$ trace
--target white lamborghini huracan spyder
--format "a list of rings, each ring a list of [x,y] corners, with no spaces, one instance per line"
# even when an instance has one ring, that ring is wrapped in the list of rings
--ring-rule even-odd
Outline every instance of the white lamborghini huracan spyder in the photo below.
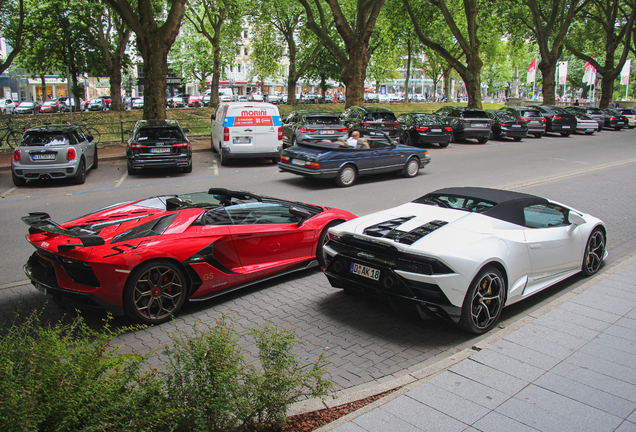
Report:
[[[393,301],[414,304],[422,315],[435,315],[449,318],[467,332],[480,333],[488,331],[497,323],[503,306],[512,304],[579,272],[590,275],[597,272],[606,256],[606,228],[601,220],[556,202],[529,194],[485,188],[461,187],[437,190],[406,204],[348,221],[329,230],[329,240],[323,248],[326,266],[324,270],[332,286],[354,293],[359,292],[378,296]]]

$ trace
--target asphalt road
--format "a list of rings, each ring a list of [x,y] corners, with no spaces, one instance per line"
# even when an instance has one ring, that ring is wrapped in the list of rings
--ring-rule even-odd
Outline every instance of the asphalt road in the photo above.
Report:
[[[636,249],[636,130],[604,131],[590,136],[529,138],[519,143],[511,141],[490,141],[486,146],[470,142],[454,144],[445,149],[430,146],[432,162],[412,180],[392,175],[362,178],[352,188],[338,189],[332,181],[314,181],[279,172],[269,161],[240,161],[230,167],[221,167],[213,152],[195,153],[193,173],[152,173],[131,177],[126,175],[125,161],[101,162],[98,170],[90,172],[84,186],[66,182],[38,182],[16,189],[11,186],[10,171],[0,171],[0,224],[0,325],[5,324],[15,309],[45,308],[45,317],[60,318],[63,312],[54,305],[44,305],[46,299],[25,282],[22,266],[33,250],[24,239],[27,228],[19,219],[30,211],[46,211],[56,220],[61,222],[113,203],[161,194],[200,191],[214,186],[249,190],[254,192],[342,208],[361,215],[401,204],[438,188],[450,186],[475,186],[505,188],[546,196],[602,218],[608,226],[608,267]],[[124,350],[145,352],[158,349],[169,340],[165,332],[197,321],[212,322],[219,314],[230,310],[238,316],[238,328],[245,330],[270,322],[294,328],[305,345],[299,351],[302,358],[315,359],[322,351],[329,362],[328,374],[338,387],[347,388],[383,380],[413,366],[449,355],[474,342],[472,337],[439,321],[422,321],[413,314],[393,311],[386,305],[369,303],[331,288],[323,275],[316,269],[281,278],[206,302],[187,305],[174,323],[125,334],[117,340]],[[505,309],[503,323],[516,320],[558,295],[582,283],[583,278],[575,277],[530,299]],[[130,324],[126,319],[116,319],[114,325]],[[90,317],[98,323],[102,316],[93,313]],[[154,362],[162,362],[160,349]]]

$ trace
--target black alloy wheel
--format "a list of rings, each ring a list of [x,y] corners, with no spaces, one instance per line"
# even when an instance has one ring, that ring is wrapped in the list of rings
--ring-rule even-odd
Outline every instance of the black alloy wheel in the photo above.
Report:
[[[494,267],[487,267],[481,271],[473,281],[467,292],[462,306],[462,310],[459,325],[463,330],[477,334],[481,334],[487,332],[495,326],[499,318],[503,308],[506,285],[504,278],[500,271]]]

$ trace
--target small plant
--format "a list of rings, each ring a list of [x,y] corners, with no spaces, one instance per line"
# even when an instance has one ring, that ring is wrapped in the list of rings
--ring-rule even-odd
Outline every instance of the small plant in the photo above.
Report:
[[[263,330],[253,330],[259,354],[260,367],[248,363],[241,353],[240,338],[225,313],[217,321],[215,326],[205,329],[200,324],[193,326],[193,334],[173,333],[172,338],[174,344],[172,357],[164,373],[166,378],[168,399],[175,401],[186,411],[177,429],[207,431],[258,430],[279,430],[285,420],[288,406],[301,396],[324,397],[332,387],[331,381],[323,379],[325,363],[321,356],[314,364],[302,365],[293,352],[293,347],[299,343],[293,332],[268,325]]]

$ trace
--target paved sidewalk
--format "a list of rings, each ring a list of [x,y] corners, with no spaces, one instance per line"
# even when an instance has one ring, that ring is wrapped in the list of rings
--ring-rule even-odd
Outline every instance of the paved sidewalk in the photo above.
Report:
[[[486,339],[462,360],[434,376],[406,386],[385,398],[319,429],[320,432],[425,431],[506,431],[548,431],[563,432],[636,431],[636,255],[533,314],[527,321],[496,337],[496,341]]]

